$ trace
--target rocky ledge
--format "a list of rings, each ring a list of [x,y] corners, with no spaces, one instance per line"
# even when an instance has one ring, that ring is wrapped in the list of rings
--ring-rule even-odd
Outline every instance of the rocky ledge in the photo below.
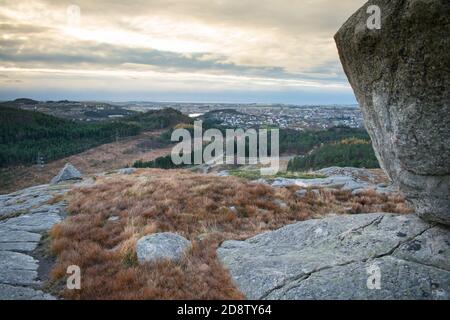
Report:
[[[343,168],[332,167],[313,172],[316,174],[324,175],[324,178],[306,179],[300,179],[278,178],[271,182],[271,186],[276,187],[299,186],[303,190],[310,188],[315,189],[319,188],[344,190],[353,192],[351,194],[357,194],[371,190],[381,194],[387,194],[398,193],[398,188],[390,184],[384,183],[377,183],[375,178],[371,175],[370,170],[358,168]],[[360,177],[365,174],[364,179]],[[257,181],[261,183],[265,181]]]
[[[40,272],[41,265],[39,259],[40,255],[37,249],[43,235],[55,224],[61,221],[65,214],[64,209],[66,205],[62,202],[48,202],[55,197],[64,194],[71,186],[61,183],[60,185],[44,185],[32,187],[9,194],[0,196],[0,300],[11,299],[54,299],[54,297],[42,291],[42,279]]]
[[[261,234],[245,241],[225,241],[218,250],[218,256],[223,265],[228,268],[234,281],[240,290],[250,299],[450,299],[450,233],[447,227],[427,223],[414,215],[396,215],[384,213],[335,216],[323,219],[306,221],[287,226],[276,231]],[[374,270],[378,272],[379,286],[370,284]]]

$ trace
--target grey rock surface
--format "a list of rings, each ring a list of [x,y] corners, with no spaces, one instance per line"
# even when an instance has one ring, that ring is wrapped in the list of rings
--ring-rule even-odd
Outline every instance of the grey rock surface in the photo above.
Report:
[[[45,293],[40,290],[36,290],[32,288],[24,287],[13,286],[5,284],[0,284],[0,300],[55,300],[55,297]]]
[[[310,300],[330,299],[337,300],[356,300],[377,299],[391,300],[422,299],[445,300],[450,299],[448,283],[449,274],[436,269],[387,256],[376,260],[377,267],[381,270],[380,289],[368,289],[367,283],[368,275],[368,269],[372,267],[372,263],[362,262],[355,262],[329,269],[322,270],[302,279],[293,282],[281,290],[276,290],[268,295],[266,299],[276,299],[291,300],[295,299]],[[351,284],[347,279],[352,279]],[[444,288],[439,287],[444,284]]]
[[[222,177],[226,177],[230,176],[228,172],[229,171],[223,170],[217,173],[217,176]]]
[[[449,74],[450,62],[448,55],[450,51],[450,2],[446,0],[370,0],[345,23],[335,36],[336,42],[343,67],[362,109],[366,127],[371,137],[375,152],[383,168],[394,182],[398,183],[401,190],[420,216],[425,219],[450,225],[450,78]],[[381,30],[369,30],[366,23],[369,16],[366,11],[369,5],[378,5],[381,10]]]
[[[44,233],[48,231],[53,225],[61,221],[65,214],[65,205],[62,201],[51,204],[47,202],[56,196],[64,194],[69,189],[69,185],[59,184],[57,185],[42,185],[25,189],[6,195],[0,195],[0,300],[11,299],[25,299],[29,300],[40,299],[56,299],[51,295],[44,293],[41,289],[42,284],[38,274],[39,262],[33,255]]]
[[[375,186],[365,181],[359,180],[350,176],[333,176],[335,175],[324,178],[306,179],[297,179],[279,178],[275,179],[271,185],[274,187],[283,187],[295,185],[305,188],[326,188],[341,189],[351,191],[359,189],[374,189]]]
[[[34,232],[38,232],[45,231],[49,229],[55,224],[61,221],[61,218],[59,214],[60,210],[56,211],[47,211],[31,213],[21,215],[17,217],[11,218],[5,221],[0,223],[0,228],[8,228],[12,230],[20,230]]]
[[[295,192],[295,195],[301,198],[306,197],[306,196],[308,192],[306,189],[299,189],[299,190]]]
[[[127,175],[133,174],[136,170],[136,168],[123,168],[118,170],[117,169],[117,173]]]
[[[139,263],[153,262],[160,260],[167,260],[176,261],[181,259],[186,249],[190,248],[190,242],[186,239],[178,234],[166,232],[167,233],[157,233],[143,237],[136,242],[136,251]]]
[[[28,255],[16,252],[8,251],[0,251],[0,283],[4,284],[19,285],[30,285],[37,284],[37,272],[38,264],[36,260],[32,257]]]
[[[258,235],[245,241],[226,241],[218,249],[218,256],[223,265],[229,270],[234,281],[240,290],[250,299],[433,299],[450,297],[450,270],[449,263],[450,233],[448,228],[427,223],[414,215],[398,215],[383,213],[335,216],[317,220],[310,220],[287,226],[278,230]],[[381,276],[381,289],[370,289],[367,284],[369,275],[368,270],[375,265],[379,268]]]
[[[362,178],[370,183],[375,184],[377,179],[371,171],[364,168],[346,167],[339,167],[335,166],[333,167],[329,167],[317,170],[312,173],[321,175],[330,176],[344,176],[351,177],[355,179],[362,180]]]
[[[21,212],[26,212],[32,208],[37,207],[43,204],[51,199],[55,195],[59,192],[56,191],[51,194],[47,191],[50,185],[41,185],[21,190],[21,192],[17,192],[7,195],[3,195],[0,199],[0,218],[6,216],[14,215]]]
[[[50,183],[52,184],[56,184],[63,181],[74,180],[78,180],[82,179],[82,175],[81,174],[74,166],[69,163],[67,163],[60,171],[57,176],[56,176],[52,179]]]

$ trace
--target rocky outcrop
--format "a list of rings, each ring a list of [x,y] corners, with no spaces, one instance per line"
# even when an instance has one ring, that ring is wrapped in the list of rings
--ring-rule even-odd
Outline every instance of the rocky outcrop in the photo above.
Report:
[[[314,174],[323,175],[328,177],[333,176],[345,176],[354,178],[356,180],[361,180],[366,181],[372,184],[377,184],[382,181],[386,182],[387,178],[383,175],[380,176],[381,172],[375,174],[372,170],[364,168],[348,167],[339,167],[333,166],[335,167],[328,167],[317,170],[313,172]]]
[[[56,176],[52,179],[50,183],[52,184],[56,184],[65,181],[74,180],[78,180],[82,179],[82,175],[81,174],[74,166],[69,163],[67,163],[60,171],[57,176]]]
[[[324,178],[306,179],[298,179],[278,178],[273,181],[271,185],[274,187],[285,187],[294,185],[299,186],[303,188],[320,188],[341,189],[349,191],[360,189],[370,189],[376,187],[367,182],[350,177],[346,176],[342,176],[332,176]]]
[[[330,190],[337,189],[349,191],[356,195],[371,190],[381,194],[389,194],[398,192],[398,189],[394,186],[383,183],[377,183],[377,179],[369,170],[361,168],[353,168],[349,167],[345,168],[332,167],[313,172],[314,173],[327,176],[323,178],[307,179],[277,178],[271,182],[271,186],[276,187],[298,186],[302,188],[296,194],[300,196],[305,196],[307,192],[304,188],[311,189],[322,189]],[[256,182],[263,183],[260,181],[254,181]]]
[[[0,300],[9,299],[54,299],[54,297],[42,291],[42,278],[39,274],[39,255],[36,250],[43,235],[55,224],[61,221],[65,214],[65,204],[61,201],[49,204],[49,200],[56,196],[64,194],[68,189],[63,185],[41,185],[22,190],[9,194],[0,196]]]
[[[446,0],[371,0],[359,10],[344,24],[335,37],[340,56],[344,69],[363,112],[366,127],[371,137],[376,154],[382,166],[394,182],[398,183],[405,196],[415,209],[417,214],[428,221],[434,221],[450,225],[450,60],[448,56],[450,49],[450,2]],[[369,5],[378,5],[381,10],[381,30],[369,30],[366,23],[369,17],[366,10]]]
[[[136,242],[136,251],[138,260],[140,263],[153,262],[160,260],[165,260],[176,261],[181,259],[185,251],[190,246],[190,242],[186,239],[178,234],[166,232],[167,233],[158,233],[143,237]]]
[[[244,241],[225,241],[218,250],[218,256],[223,265],[228,268],[238,288],[250,299],[450,299],[450,234],[447,228],[427,223],[413,215],[402,216],[390,214],[375,213],[369,214],[336,216],[318,220],[312,220],[296,223],[272,232],[264,233]]]
[[[132,174],[136,172],[136,169],[134,168],[124,168],[117,170],[118,175],[119,174],[128,175]]]

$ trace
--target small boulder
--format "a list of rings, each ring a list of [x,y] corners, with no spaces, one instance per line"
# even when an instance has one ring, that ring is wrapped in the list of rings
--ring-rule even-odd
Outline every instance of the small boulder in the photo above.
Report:
[[[306,196],[308,192],[306,189],[299,189],[299,190],[295,192],[295,195],[302,198],[306,197]]]
[[[288,207],[288,205],[286,204],[287,203],[279,199],[275,199],[274,202],[274,204],[278,206],[281,209],[287,209]]]
[[[165,233],[159,233],[146,236],[139,239],[136,244],[136,251],[139,263],[153,262],[160,260],[164,260],[177,261],[181,259],[186,249],[190,246],[190,242],[186,238],[174,233],[167,232]]]
[[[230,208],[229,206],[229,210],[234,213],[237,214],[238,212],[237,208],[235,206],[231,206]]]
[[[137,170],[134,168],[122,168],[117,171],[117,173],[125,175],[129,175],[134,173]]]
[[[225,171],[221,171],[217,173],[217,176],[222,177],[226,177],[230,176],[229,172],[224,170]]]
[[[80,180],[82,179],[82,175],[74,166],[69,163],[67,163],[60,171],[51,181],[50,183],[52,184],[56,184],[63,181],[74,180]]]

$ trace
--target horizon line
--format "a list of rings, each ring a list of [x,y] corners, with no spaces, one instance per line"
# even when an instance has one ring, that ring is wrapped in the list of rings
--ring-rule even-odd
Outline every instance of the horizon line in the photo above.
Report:
[[[90,102],[113,103],[169,103],[192,104],[218,104],[231,105],[235,104],[244,105],[271,105],[294,106],[359,106],[358,103],[315,103],[302,104],[274,102],[233,102],[211,101],[191,101],[183,100],[185,101],[169,100],[110,100],[100,99],[76,100],[64,98],[62,99],[47,99],[43,100],[27,97],[19,97],[14,99],[4,100],[0,100],[0,102],[13,102],[17,100],[23,99],[27,99],[32,100],[39,102],[57,102],[61,101],[76,102]]]

